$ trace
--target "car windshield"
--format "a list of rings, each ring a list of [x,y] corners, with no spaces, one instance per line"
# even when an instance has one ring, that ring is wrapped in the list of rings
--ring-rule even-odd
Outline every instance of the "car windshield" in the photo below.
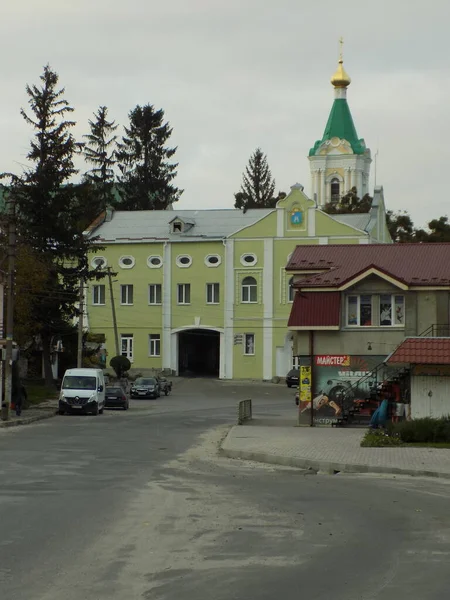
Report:
[[[90,390],[96,390],[96,378],[89,376],[65,376],[63,381],[62,388],[65,389],[74,389],[81,390],[79,389]]]
[[[293,369],[289,372],[288,376],[298,376],[299,374],[299,370],[297,369]]]
[[[107,393],[112,393],[121,394],[122,392],[122,388],[118,387],[108,387],[106,390]]]
[[[141,386],[144,385],[155,385],[156,381],[154,378],[139,378],[135,380],[135,385]]]

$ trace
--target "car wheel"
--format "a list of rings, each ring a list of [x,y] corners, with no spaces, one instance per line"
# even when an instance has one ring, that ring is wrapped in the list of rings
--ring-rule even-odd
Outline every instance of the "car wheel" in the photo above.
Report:
[[[64,415],[66,414],[64,410],[60,409],[58,411],[59,416],[60,415]]]
[[[292,384],[288,383],[287,382],[287,387],[290,388],[292,387]]]
[[[96,402],[94,409],[92,411],[92,415],[97,416],[99,414],[99,410],[98,405]]]

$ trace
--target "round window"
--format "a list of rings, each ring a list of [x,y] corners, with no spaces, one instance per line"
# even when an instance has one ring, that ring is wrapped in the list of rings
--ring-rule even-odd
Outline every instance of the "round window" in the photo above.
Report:
[[[131,268],[135,265],[135,261],[134,257],[130,256],[122,256],[119,260],[119,265],[123,268]]]
[[[158,268],[162,266],[162,261],[163,263],[161,256],[151,256],[147,258],[147,263],[150,268]]]
[[[221,263],[221,257],[218,255],[207,255],[205,258],[205,264],[210,267],[216,267],[220,265]]]
[[[257,262],[257,258],[255,254],[251,253],[246,253],[241,256],[241,264],[245,266],[252,266],[256,264]]]
[[[178,256],[176,261],[178,266],[181,267],[189,267],[192,263],[192,258],[188,255],[180,255],[182,256]]]
[[[91,261],[91,265],[95,268],[102,268],[106,266],[107,262],[105,258],[103,257],[96,257]]]

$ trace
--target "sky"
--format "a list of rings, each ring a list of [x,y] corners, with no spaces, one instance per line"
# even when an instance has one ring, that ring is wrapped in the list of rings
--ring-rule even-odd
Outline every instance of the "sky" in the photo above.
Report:
[[[100,105],[107,105],[110,116],[123,127],[132,108],[149,103],[164,110],[173,131],[170,143],[178,148],[175,158],[179,163],[176,185],[185,190],[176,206],[182,209],[209,208],[232,208],[250,155],[259,146],[266,154],[278,191],[287,191],[298,181],[311,193],[308,150],[322,136],[334,97],[329,79],[336,69],[340,36],[344,36],[344,64],[352,79],[347,96],[358,134],[377,157],[377,185],[383,185],[387,209],[408,211],[418,227],[432,219],[450,213],[446,175],[450,165],[450,56],[448,40],[449,0],[379,0],[370,3],[359,0],[164,0],[15,0],[3,6],[0,24],[1,90],[0,99],[0,171],[19,172],[25,163],[32,132],[20,115],[20,107],[27,108],[26,84],[37,83],[46,63],[58,73],[77,122],[73,132],[79,141],[88,130],[88,121]],[[375,183],[373,163],[371,189]]]

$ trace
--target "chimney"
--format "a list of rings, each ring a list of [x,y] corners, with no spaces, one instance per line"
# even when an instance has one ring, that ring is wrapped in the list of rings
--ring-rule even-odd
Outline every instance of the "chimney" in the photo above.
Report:
[[[109,205],[107,206],[106,206],[104,223],[105,222],[109,222],[112,220],[114,212],[114,208],[110,205]]]

